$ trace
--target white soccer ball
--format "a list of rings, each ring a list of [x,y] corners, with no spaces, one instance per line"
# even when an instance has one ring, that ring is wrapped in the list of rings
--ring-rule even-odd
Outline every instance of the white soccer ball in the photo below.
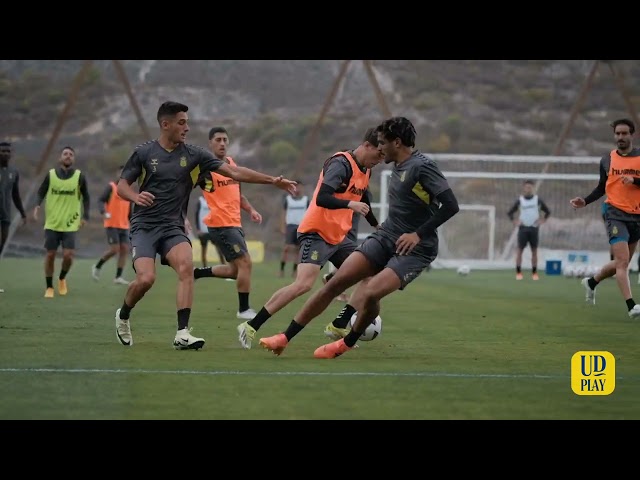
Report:
[[[568,265],[564,267],[563,272],[564,276],[567,278],[572,278],[574,275],[575,270],[573,266],[569,265]]]
[[[458,267],[457,271],[458,275],[465,276],[469,275],[469,274],[471,270],[469,266],[467,265],[462,265]]]
[[[366,329],[362,336],[358,340],[365,341],[372,341],[380,335],[382,328],[382,318],[378,315],[370,325]],[[350,322],[350,326],[352,329],[356,319],[358,313],[354,313],[351,318]]]

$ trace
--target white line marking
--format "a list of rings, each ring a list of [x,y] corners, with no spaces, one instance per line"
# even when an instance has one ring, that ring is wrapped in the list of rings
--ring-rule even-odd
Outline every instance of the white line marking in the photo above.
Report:
[[[56,373],[69,374],[73,373],[86,374],[157,374],[168,375],[181,374],[211,376],[341,376],[396,377],[463,378],[494,378],[517,379],[569,379],[570,377],[566,375],[511,374],[480,374],[433,372],[324,372],[302,371],[205,371],[171,370],[123,369],[89,369],[79,368],[73,369],[51,368],[0,368],[0,373]]]

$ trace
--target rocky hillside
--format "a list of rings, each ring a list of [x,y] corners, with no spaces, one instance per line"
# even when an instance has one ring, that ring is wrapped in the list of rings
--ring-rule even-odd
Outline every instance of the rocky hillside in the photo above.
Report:
[[[160,102],[170,99],[190,104],[191,127],[190,142],[204,145],[209,127],[224,124],[231,133],[232,153],[244,165],[269,172],[291,174],[302,164],[300,178],[314,184],[321,160],[338,148],[356,145],[365,129],[384,118],[362,61],[352,61],[323,125],[313,154],[298,164],[305,139],[318,117],[343,62],[339,60],[232,61],[127,60],[122,62],[151,134],[156,134],[155,113]],[[373,61],[376,76],[392,113],[412,118],[418,129],[418,147],[427,152],[526,154],[551,155],[593,62],[588,60],[389,61]],[[23,173],[23,197],[44,174],[35,170],[70,93],[72,82],[84,61],[0,60],[0,104],[3,114],[0,137],[14,141],[14,161]],[[52,153],[46,160],[47,167],[55,164],[59,147],[69,143],[77,148],[79,166],[86,171],[96,198],[116,165],[123,162],[136,144],[146,140],[111,60],[94,61]],[[561,152],[568,155],[600,155],[613,144],[608,121],[630,114],[607,63],[601,63],[587,98]],[[281,241],[277,229],[281,207],[270,188],[247,185],[244,192],[262,209],[265,221],[261,228],[247,223],[248,237],[267,236],[270,255],[276,255]],[[623,75],[633,106],[640,111],[640,64],[635,61],[615,61],[615,66]],[[85,236],[86,251],[92,254],[103,249],[102,229],[97,221]],[[32,225],[17,234],[18,241],[40,245],[40,226]]]

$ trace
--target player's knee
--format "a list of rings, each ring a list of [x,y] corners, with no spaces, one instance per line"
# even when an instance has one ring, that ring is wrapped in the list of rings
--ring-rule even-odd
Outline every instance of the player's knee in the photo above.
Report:
[[[139,272],[136,276],[136,280],[139,286],[145,291],[149,290],[155,282],[156,277],[155,273],[149,272]]]
[[[313,285],[314,281],[307,279],[299,279],[301,280],[296,279],[296,280],[292,285],[294,288],[296,295],[299,296],[303,295],[310,291]]]

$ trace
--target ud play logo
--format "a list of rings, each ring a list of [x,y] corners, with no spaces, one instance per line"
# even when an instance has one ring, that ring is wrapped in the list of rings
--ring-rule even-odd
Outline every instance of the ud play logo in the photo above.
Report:
[[[571,386],[574,393],[578,395],[609,395],[615,390],[615,358],[610,352],[604,351],[579,351],[574,354],[571,359]]]

